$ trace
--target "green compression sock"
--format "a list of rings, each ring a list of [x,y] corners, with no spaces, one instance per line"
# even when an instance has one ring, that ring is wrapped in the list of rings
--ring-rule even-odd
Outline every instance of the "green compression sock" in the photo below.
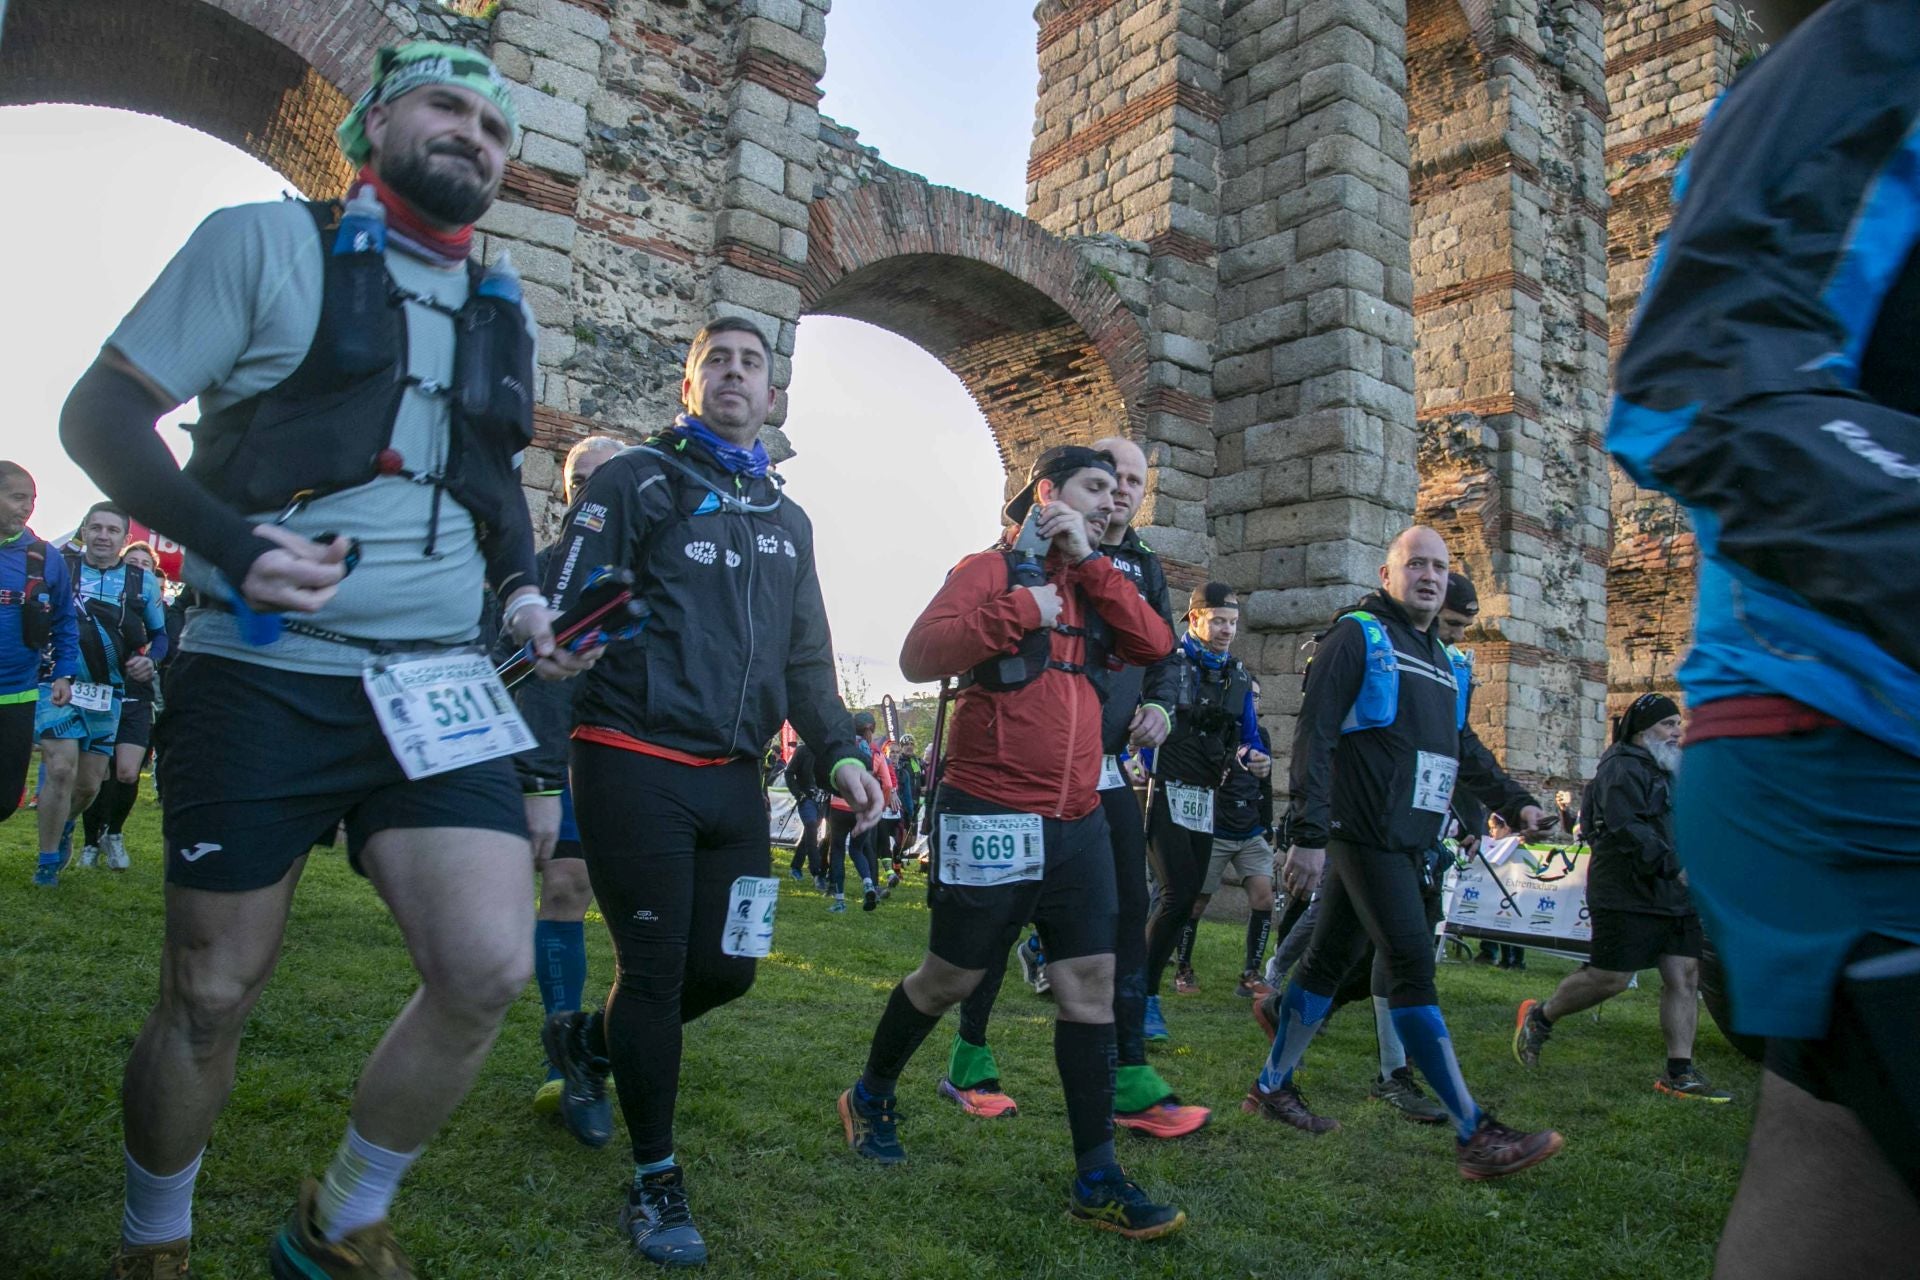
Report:
[[[974,1088],[986,1083],[999,1081],[999,1073],[992,1050],[987,1045],[972,1045],[956,1033],[950,1054],[947,1072],[948,1080],[958,1089]]]
[[[1173,1096],[1173,1091],[1151,1065],[1120,1066],[1117,1071],[1114,1109],[1117,1114],[1127,1114],[1145,1110]]]

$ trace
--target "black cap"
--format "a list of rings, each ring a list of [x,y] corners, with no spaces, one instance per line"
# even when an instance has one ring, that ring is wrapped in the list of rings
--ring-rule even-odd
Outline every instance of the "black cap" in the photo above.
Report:
[[[1005,507],[1004,514],[1011,523],[1023,522],[1033,501],[1038,481],[1048,478],[1058,484],[1077,472],[1090,467],[1099,467],[1111,476],[1117,474],[1112,457],[1106,452],[1080,445],[1064,445],[1048,449],[1037,458],[1030,469],[1026,485]]]
[[[1192,613],[1203,609],[1226,608],[1237,609],[1241,606],[1234,589],[1226,584],[1217,582],[1208,582],[1193,589],[1189,599],[1188,612]]]
[[[855,712],[852,718],[853,727],[856,732],[861,732],[873,730],[877,724],[872,712],[864,711]]]
[[[1680,709],[1673,699],[1663,694],[1649,693],[1642,695],[1634,701],[1615,723],[1614,742],[1631,742],[1638,734],[1672,716],[1680,714]]]
[[[1454,571],[1450,575],[1443,605],[1446,610],[1468,615],[1477,614],[1479,607],[1477,592],[1472,582],[1463,574]]]

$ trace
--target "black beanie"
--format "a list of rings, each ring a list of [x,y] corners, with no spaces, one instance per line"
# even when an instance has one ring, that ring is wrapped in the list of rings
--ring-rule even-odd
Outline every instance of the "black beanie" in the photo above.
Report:
[[[1639,696],[1618,719],[1615,725],[1614,742],[1629,743],[1640,733],[1667,718],[1680,714],[1680,708],[1673,699],[1663,694],[1650,693]]]
[[[1477,614],[1479,606],[1476,589],[1471,581],[1463,574],[1454,571],[1449,576],[1443,607],[1453,612],[1470,615]]]
[[[1226,584],[1217,582],[1208,582],[1194,588],[1190,594],[1188,614],[1204,609],[1225,608],[1239,608],[1239,602],[1233,588]]]

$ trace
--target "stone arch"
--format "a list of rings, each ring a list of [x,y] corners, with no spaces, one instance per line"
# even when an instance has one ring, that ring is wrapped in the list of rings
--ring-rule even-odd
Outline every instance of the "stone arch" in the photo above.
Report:
[[[334,143],[333,130],[367,82],[375,49],[410,38],[388,18],[387,5],[371,0],[14,0],[7,7],[5,41],[0,46],[0,103],[15,105],[57,102],[122,108],[175,120],[234,145],[286,176],[303,194],[320,199],[344,192],[352,171]]]
[[[1116,292],[1111,278],[1081,256],[1074,246],[1003,206],[960,191],[918,182],[889,180],[815,200],[810,211],[807,262],[802,283],[802,313],[844,316],[883,327],[923,347],[955,373],[984,413],[1008,472],[1020,473],[1034,454],[1054,442],[1091,440],[1123,429],[1136,436],[1147,385],[1148,345],[1143,323]]]

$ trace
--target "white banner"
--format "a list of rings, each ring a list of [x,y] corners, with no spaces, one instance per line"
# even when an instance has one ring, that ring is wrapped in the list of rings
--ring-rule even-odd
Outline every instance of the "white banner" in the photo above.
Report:
[[[770,801],[769,818],[770,843],[791,847],[797,846],[801,838],[803,826],[795,800],[786,788],[784,773],[774,776],[767,793]]]
[[[1546,855],[1544,850],[1515,850],[1495,867],[1492,876],[1477,858],[1463,870],[1449,871],[1445,888],[1446,917],[1449,931],[1532,936],[1548,947],[1555,941],[1580,944],[1576,949],[1584,951],[1592,942],[1586,891],[1589,856],[1582,852],[1569,872],[1556,850],[1551,865],[1543,868],[1526,854]],[[1543,869],[1546,879],[1535,872]]]

